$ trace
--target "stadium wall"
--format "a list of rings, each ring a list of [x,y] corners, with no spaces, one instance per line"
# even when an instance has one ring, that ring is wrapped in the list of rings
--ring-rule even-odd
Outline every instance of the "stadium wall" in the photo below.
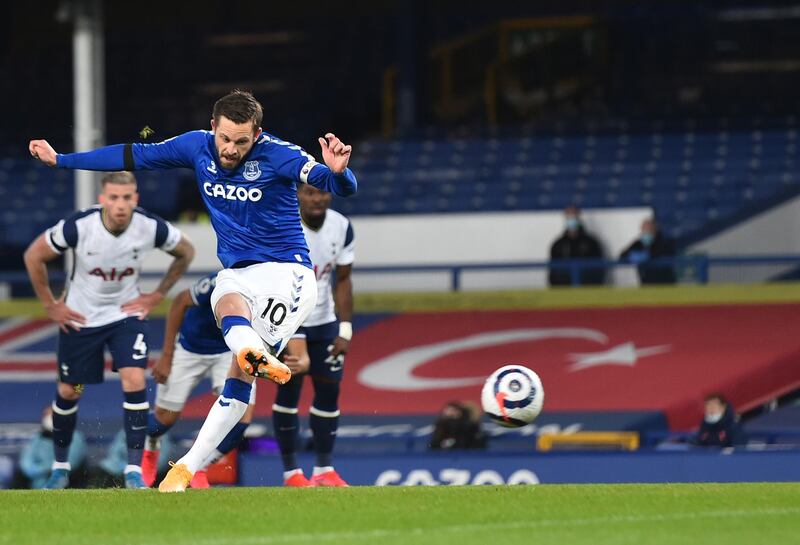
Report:
[[[800,239],[793,234],[800,232],[800,195],[760,213],[696,243],[687,248],[687,253],[701,253],[720,256],[731,256],[740,255],[743,249],[747,249],[748,256],[794,254],[800,254]],[[754,282],[765,281],[785,273],[795,268],[792,264],[782,266],[770,265],[741,268],[735,272],[737,282],[749,281]],[[724,282],[730,280],[731,271],[712,268],[709,272],[709,282]]]
[[[547,261],[551,244],[563,231],[563,212],[559,211],[430,215],[357,216],[352,218],[357,240],[357,262],[354,285],[356,290],[363,292],[390,291],[444,291],[450,288],[449,272],[367,274],[358,272],[358,266],[485,264],[516,262]],[[587,230],[595,235],[602,244],[607,257],[614,258],[638,235],[641,221],[652,214],[650,207],[584,210],[582,214]],[[547,286],[546,271],[530,269],[507,271],[465,271],[462,280],[462,288],[468,290],[511,288],[538,288]],[[197,255],[189,271],[209,271],[221,268],[216,256],[216,238],[209,224],[178,224],[197,246]],[[145,263],[144,271],[163,271],[171,257],[155,251]],[[615,285],[634,285],[637,281],[635,271],[623,269],[616,270],[613,280]]]

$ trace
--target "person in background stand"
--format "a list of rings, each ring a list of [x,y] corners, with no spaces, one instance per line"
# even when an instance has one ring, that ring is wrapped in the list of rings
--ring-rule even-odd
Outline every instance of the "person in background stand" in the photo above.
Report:
[[[641,284],[672,284],[676,282],[676,277],[673,263],[662,261],[675,256],[675,242],[662,235],[655,220],[650,218],[642,222],[640,235],[631,245],[622,252],[620,260],[637,265],[639,277]]]
[[[692,444],[705,447],[729,447],[746,444],[746,437],[740,425],[738,416],[731,405],[722,394],[716,393],[706,396],[704,404],[704,417]]]
[[[602,249],[597,239],[587,232],[580,218],[579,209],[574,206],[569,206],[564,210],[565,222],[565,229],[562,235],[553,242],[550,251],[550,260],[565,263],[571,260],[602,259],[603,255]],[[602,285],[605,280],[605,269],[601,267],[581,267],[578,278],[580,285]],[[551,266],[549,274],[549,282],[551,286],[573,285],[573,281],[570,268],[561,266]]]

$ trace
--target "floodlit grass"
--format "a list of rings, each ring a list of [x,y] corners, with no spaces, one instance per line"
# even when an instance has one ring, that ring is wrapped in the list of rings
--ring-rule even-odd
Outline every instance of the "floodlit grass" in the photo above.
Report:
[[[0,495],[1,544],[166,544],[170,545],[263,544],[451,544],[465,545],[558,544],[755,544],[794,543],[800,535],[800,484],[754,484],[469,486],[461,487],[356,487],[345,489],[230,488],[161,495],[155,491],[101,490],[39,491],[3,491]]]

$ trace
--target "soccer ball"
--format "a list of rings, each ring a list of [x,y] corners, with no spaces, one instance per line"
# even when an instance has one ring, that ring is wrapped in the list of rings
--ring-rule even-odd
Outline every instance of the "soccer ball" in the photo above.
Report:
[[[532,370],[520,365],[507,365],[498,369],[487,378],[482,390],[482,406],[485,413],[496,423],[503,426],[513,428],[525,426],[533,421],[541,412],[544,400],[544,390],[539,376]]]

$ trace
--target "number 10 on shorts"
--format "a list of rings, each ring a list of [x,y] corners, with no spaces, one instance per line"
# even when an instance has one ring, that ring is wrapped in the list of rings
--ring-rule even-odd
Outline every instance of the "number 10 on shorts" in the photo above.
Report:
[[[266,307],[263,311],[260,316],[263,320],[269,319],[270,323],[275,326],[281,326],[287,315],[287,308],[285,304],[279,302],[275,304],[274,298],[269,298]]]

